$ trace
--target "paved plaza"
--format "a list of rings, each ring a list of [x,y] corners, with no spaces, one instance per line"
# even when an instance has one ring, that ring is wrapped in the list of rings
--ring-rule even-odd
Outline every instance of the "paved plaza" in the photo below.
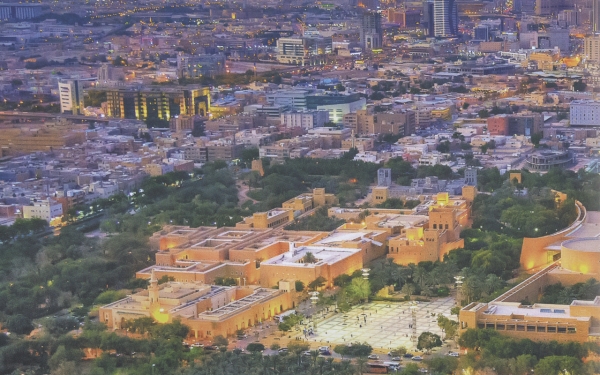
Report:
[[[403,346],[410,350],[414,347],[411,338],[413,330],[410,326],[412,322],[412,317],[410,309],[410,302],[389,303],[385,302],[374,302],[356,306],[346,313],[339,313],[318,322],[316,333],[308,337],[310,341],[318,341],[335,345],[354,342],[365,342],[378,349],[388,349]],[[437,324],[437,317],[440,313],[450,318],[450,310],[455,304],[454,297],[446,297],[427,302],[418,303],[416,311],[416,318],[417,336],[426,331],[434,333],[443,337],[443,333]]]

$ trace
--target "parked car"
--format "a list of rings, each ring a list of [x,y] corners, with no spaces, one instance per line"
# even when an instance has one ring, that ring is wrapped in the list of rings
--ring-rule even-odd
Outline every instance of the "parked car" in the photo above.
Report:
[[[412,361],[422,361],[423,359],[423,357],[419,356],[414,356],[413,358],[412,356]]]
[[[378,360],[379,358],[379,356],[375,354],[372,354],[368,356],[368,359],[374,360]]]
[[[455,352],[448,352],[448,354],[446,355],[453,357],[459,357],[459,353]]]

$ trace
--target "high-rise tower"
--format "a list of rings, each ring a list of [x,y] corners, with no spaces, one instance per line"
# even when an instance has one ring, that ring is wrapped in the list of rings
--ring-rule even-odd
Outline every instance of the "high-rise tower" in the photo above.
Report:
[[[456,0],[434,0],[434,32],[435,36],[446,37],[456,36],[458,33],[458,12]]]
[[[381,14],[374,12],[365,12],[362,17],[362,21],[360,31],[360,41],[362,46],[366,50],[378,49],[382,47],[383,43],[383,32],[382,25]]]

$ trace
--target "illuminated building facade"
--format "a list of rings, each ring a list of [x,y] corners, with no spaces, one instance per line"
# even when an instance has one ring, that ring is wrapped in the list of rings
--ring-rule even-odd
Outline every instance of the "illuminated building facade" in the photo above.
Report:
[[[203,116],[207,115],[210,110],[210,93],[208,88],[197,86],[184,87],[180,88],[157,87],[135,88],[116,88],[106,90],[107,98],[107,115],[110,117],[145,120],[150,119],[154,119],[169,120],[173,117],[181,115],[192,116],[198,115]]]
[[[177,319],[190,328],[190,336],[196,339],[210,338],[218,335],[231,336],[238,330],[253,326],[295,306],[289,282],[281,282],[279,290],[267,289],[256,286],[243,286],[233,287],[209,285],[195,282],[169,282],[159,285],[157,277],[153,272],[147,289],[102,307],[99,311],[99,320],[112,329],[123,329],[127,320],[134,320],[144,316],[153,318],[159,323],[167,323]]]

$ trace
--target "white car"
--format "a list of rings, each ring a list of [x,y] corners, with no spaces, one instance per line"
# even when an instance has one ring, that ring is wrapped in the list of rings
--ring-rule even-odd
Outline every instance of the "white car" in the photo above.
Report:
[[[448,352],[448,354],[446,355],[453,357],[459,357],[459,353],[455,352]]]
[[[375,354],[372,354],[368,356],[368,359],[374,360],[378,360],[379,358],[379,356]]]
[[[423,357],[421,356],[414,356],[413,358],[412,356],[412,361],[422,361],[423,359]]]

